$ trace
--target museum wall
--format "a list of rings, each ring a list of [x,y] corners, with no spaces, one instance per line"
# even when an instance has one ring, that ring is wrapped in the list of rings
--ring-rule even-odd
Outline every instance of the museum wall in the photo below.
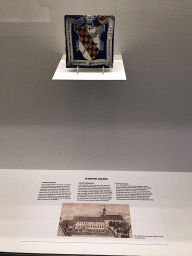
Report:
[[[121,170],[130,171],[191,171],[192,119],[191,58],[192,40],[192,19],[191,14],[192,2],[187,0],[170,0],[166,1],[144,0],[121,0],[117,1],[109,0],[97,1],[87,0],[81,1],[73,0],[69,1],[61,0],[14,0],[10,1],[0,0],[0,168],[49,169]],[[52,77],[61,58],[65,51],[64,22],[62,17],[66,14],[114,14],[116,19],[115,34],[115,54],[122,54],[127,77],[127,81],[52,81]]]

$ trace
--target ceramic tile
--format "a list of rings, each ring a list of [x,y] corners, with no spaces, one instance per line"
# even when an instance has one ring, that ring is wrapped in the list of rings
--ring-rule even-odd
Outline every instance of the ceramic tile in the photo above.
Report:
[[[65,15],[65,25],[66,47],[66,68],[82,67],[99,68],[97,67],[113,68],[113,56],[114,40],[114,36],[115,16],[86,15]]]

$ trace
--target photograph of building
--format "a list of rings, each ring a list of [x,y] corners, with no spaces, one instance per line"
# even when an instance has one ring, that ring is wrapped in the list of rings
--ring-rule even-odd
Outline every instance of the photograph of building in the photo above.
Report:
[[[62,207],[58,231],[58,236],[90,236],[105,237],[128,238],[132,238],[132,230],[131,225],[129,205],[123,205],[111,204],[107,205],[99,204],[63,204]]]

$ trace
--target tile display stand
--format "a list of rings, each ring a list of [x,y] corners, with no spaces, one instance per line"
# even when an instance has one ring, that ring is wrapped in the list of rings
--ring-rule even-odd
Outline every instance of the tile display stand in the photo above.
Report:
[[[121,55],[115,55],[114,58],[114,63],[113,68],[105,68],[104,70],[101,68],[66,68],[66,55],[63,55],[61,59],[53,77],[52,80],[126,80],[126,76],[122,57]]]

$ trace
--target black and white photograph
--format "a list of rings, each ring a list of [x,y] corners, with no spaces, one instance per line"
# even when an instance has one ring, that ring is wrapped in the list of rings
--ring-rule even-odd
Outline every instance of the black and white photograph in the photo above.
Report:
[[[122,238],[132,238],[132,230],[129,204],[95,204],[91,203],[87,204],[83,203],[63,203],[62,206],[59,224],[58,231],[57,235],[59,236],[94,237],[99,237]]]

